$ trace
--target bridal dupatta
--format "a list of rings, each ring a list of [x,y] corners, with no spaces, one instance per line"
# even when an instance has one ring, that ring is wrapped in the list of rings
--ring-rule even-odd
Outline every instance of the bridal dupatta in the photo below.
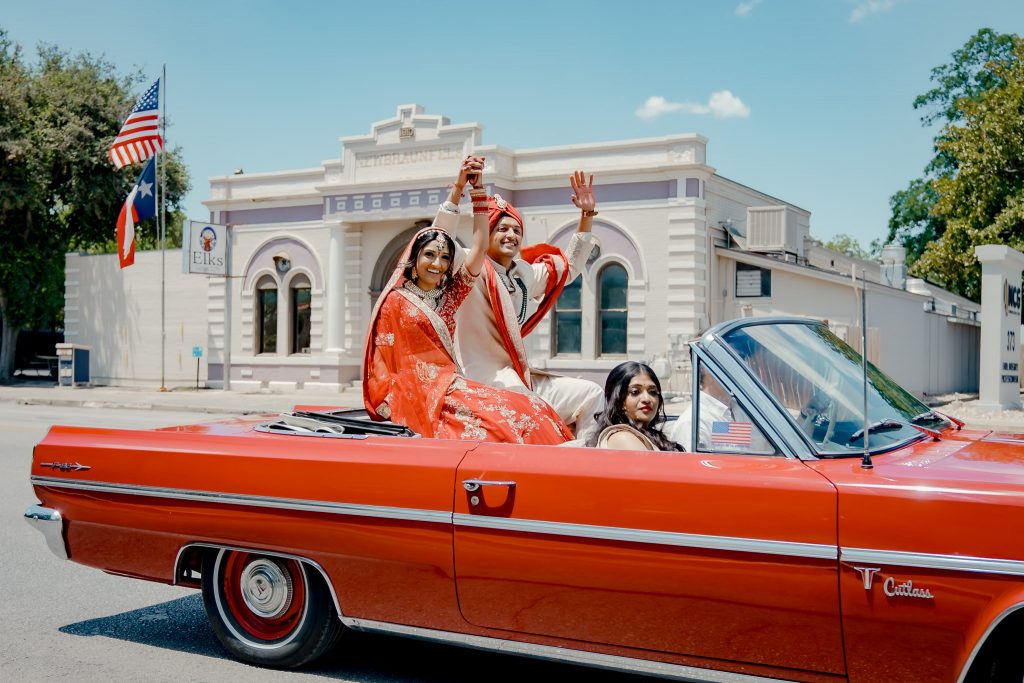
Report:
[[[463,268],[464,256],[461,249],[456,249],[449,272],[453,274],[444,296],[442,311],[436,312],[417,296],[402,287],[406,280],[403,271],[410,261],[412,244],[425,231],[439,229],[430,227],[416,233],[402,252],[395,270],[374,306],[364,346],[363,381],[362,385],[364,404],[371,418],[380,421],[401,417],[400,422],[423,436],[433,437],[446,393],[453,379],[459,372],[451,329],[444,319],[444,307],[450,308],[452,316],[472,287],[473,279]]]

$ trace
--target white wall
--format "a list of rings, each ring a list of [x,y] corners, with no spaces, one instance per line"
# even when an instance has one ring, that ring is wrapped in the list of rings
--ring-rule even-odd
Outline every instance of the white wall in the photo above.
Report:
[[[946,316],[926,311],[924,306],[931,298],[868,282],[867,306],[870,352],[877,342],[877,362],[871,352],[868,356],[887,374],[908,390],[918,395],[976,391],[978,379],[978,354],[979,328],[973,325],[949,322]],[[849,279],[806,273],[793,272],[779,264],[774,267],[759,260],[755,265],[772,269],[771,298],[735,298],[735,261],[723,257],[719,283],[727,293],[722,320],[751,315],[797,315],[827,320],[841,338],[845,331],[850,337],[859,336],[859,299]],[[851,346],[860,346],[850,338]]]
[[[65,268],[65,341],[91,346],[90,368],[92,383],[118,385],[159,384],[161,375],[160,360],[161,327],[160,282],[160,251],[136,252],[135,265],[119,270],[117,254],[99,255],[67,254]],[[166,313],[165,382],[167,386],[195,384],[196,378],[196,363],[191,350],[196,345],[203,347],[199,370],[200,383],[204,383],[207,376],[207,276],[182,274],[180,253],[168,250],[166,258]]]

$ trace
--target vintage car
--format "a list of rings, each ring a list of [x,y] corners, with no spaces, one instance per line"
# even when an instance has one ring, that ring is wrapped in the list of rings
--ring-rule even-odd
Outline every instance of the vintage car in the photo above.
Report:
[[[690,344],[694,400],[671,431],[689,452],[641,452],[425,439],[397,425],[369,422],[361,412],[311,408],[286,415],[144,431],[54,427],[35,449],[30,479],[40,502],[24,513],[58,556],[114,574],[201,589],[212,628],[229,653],[248,662],[277,667],[300,666],[330,649],[350,629],[394,634],[690,681],[1021,682],[1024,647],[1024,436],[972,430],[931,410],[870,365],[865,381],[859,355],[816,320],[755,318],[721,324]]]

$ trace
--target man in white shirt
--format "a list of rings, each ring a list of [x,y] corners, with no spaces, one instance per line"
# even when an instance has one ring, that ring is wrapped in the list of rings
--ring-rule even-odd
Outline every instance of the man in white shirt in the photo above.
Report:
[[[704,452],[728,452],[762,454],[774,453],[775,449],[746,412],[736,400],[701,363],[698,380],[699,390],[696,398],[699,417],[696,439],[696,450]],[[678,419],[666,431],[669,437],[689,450],[692,446],[693,418],[695,405],[691,405],[681,412]],[[715,424],[726,426],[734,423],[749,425],[749,438],[738,441],[734,439],[725,444],[715,443],[714,432]]]
[[[526,392],[532,391],[550,403],[566,423],[575,427],[577,439],[586,438],[596,425],[593,415],[603,409],[603,389],[592,381],[554,375],[529,368],[523,337],[530,333],[553,306],[564,286],[576,278],[597,242],[590,232],[596,204],[592,190],[592,175],[588,184],[584,173],[577,171],[572,177],[573,203],[581,209],[581,219],[565,253],[553,245],[541,244],[523,248],[524,224],[521,214],[498,195],[489,200],[490,241],[484,268],[473,290],[457,314],[456,342],[460,362],[468,378],[493,386]],[[447,202],[443,203],[433,224],[452,232],[460,215],[458,205],[467,179],[460,175]]]

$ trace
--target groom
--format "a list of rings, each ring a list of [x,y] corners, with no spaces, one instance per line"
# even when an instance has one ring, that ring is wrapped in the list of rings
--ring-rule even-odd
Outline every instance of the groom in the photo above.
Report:
[[[596,204],[592,190],[593,177],[588,183],[584,173],[577,170],[569,180],[573,191],[572,202],[582,211],[579,224],[565,253],[553,245],[541,244],[523,248],[524,222],[520,213],[498,195],[490,198],[488,215],[490,236],[484,268],[473,289],[457,314],[456,340],[463,369],[467,378],[493,386],[526,392],[532,391],[548,402],[566,423],[574,427],[577,439],[586,439],[596,424],[593,415],[604,408],[603,389],[592,381],[554,375],[529,368],[523,337],[530,333],[554,305],[563,288],[577,277],[597,242],[590,232]],[[442,204],[434,222],[439,227],[453,232],[459,216],[458,202],[470,177],[463,170],[454,184],[449,199]],[[477,157],[478,166],[482,171],[483,157]]]

